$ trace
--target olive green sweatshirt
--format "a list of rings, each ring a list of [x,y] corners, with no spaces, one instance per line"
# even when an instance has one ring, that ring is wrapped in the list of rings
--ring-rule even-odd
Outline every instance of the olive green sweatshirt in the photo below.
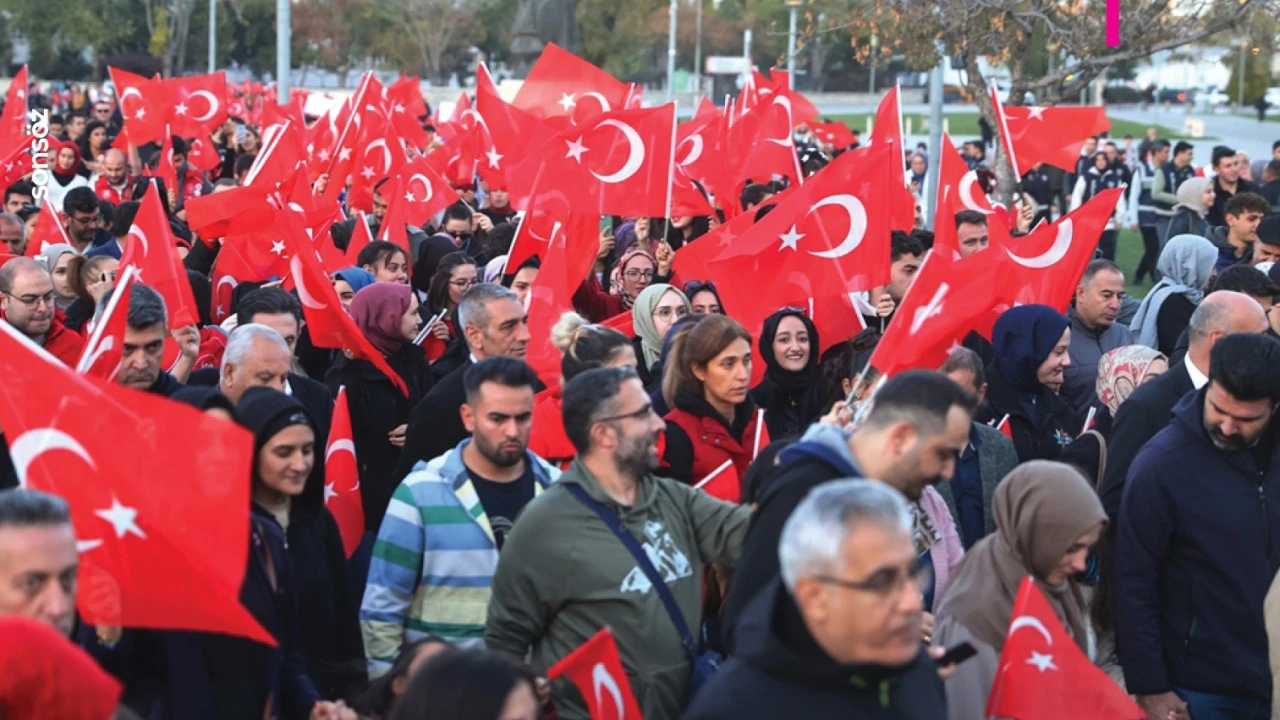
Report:
[[[592,497],[619,514],[623,522],[644,549],[676,599],[691,631],[696,634],[701,620],[702,571],[706,564],[733,565],[737,560],[750,517],[749,507],[732,505],[673,480],[648,475],[638,483],[635,505],[623,508],[608,496],[578,460],[555,483],[525,507],[506,542],[494,577],[484,639],[490,649],[530,658],[532,669],[541,674],[607,625],[613,631],[632,690],[646,719],[678,718],[688,703],[691,662],[679,636],[657,593],[624,545],[592,511],[566,490],[565,485],[578,484]],[[562,719],[588,718],[584,702],[570,682],[561,679],[551,687]]]

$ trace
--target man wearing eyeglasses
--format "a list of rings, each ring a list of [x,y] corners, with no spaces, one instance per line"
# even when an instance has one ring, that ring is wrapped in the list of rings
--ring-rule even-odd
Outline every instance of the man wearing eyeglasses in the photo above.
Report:
[[[52,280],[47,271],[31,258],[21,257],[10,260],[0,269],[0,311],[5,321],[31,340],[69,366],[75,366],[83,348],[83,339],[76,333],[67,329],[55,316],[55,296]]]
[[[811,491],[785,524],[778,550],[782,577],[754,598],[743,617],[734,656],[697,696],[683,718],[689,720],[720,718],[809,718],[866,717],[945,718],[946,708],[943,684],[919,637],[923,611],[921,595],[930,580],[928,567],[916,568],[910,508],[900,493],[875,480],[848,479],[831,482]]]
[[[637,701],[646,718],[678,718],[688,704],[692,669],[692,656],[651,577],[660,578],[683,625],[692,629],[686,638],[692,647],[700,625],[703,569],[709,564],[734,565],[750,518],[750,508],[723,502],[700,490],[654,474],[660,462],[656,439],[665,428],[633,368],[600,368],[576,375],[563,391],[563,427],[579,456],[559,480],[525,507],[509,535],[494,576],[485,631],[487,648],[529,658],[533,670],[541,674],[605,626],[613,631]],[[566,691],[568,683],[556,683],[551,691],[562,718],[587,718],[579,693]],[[637,545],[632,553],[611,525]]]
[[[74,188],[67,193],[63,201],[62,216],[69,239],[78,252],[83,254],[93,249],[113,244],[114,236],[102,227],[103,220],[97,196],[92,188],[86,186]]]

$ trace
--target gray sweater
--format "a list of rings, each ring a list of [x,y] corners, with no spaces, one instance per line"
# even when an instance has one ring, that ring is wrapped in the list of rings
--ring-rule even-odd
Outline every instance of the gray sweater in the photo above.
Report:
[[[1105,328],[1089,328],[1073,306],[1068,312],[1071,334],[1069,349],[1070,365],[1064,370],[1064,382],[1060,395],[1074,411],[1082,415],[1097,400],[1096,391],[1097,367],[1102,356],[1110,350],[1135,343],[1130,328],[1118,321]]]

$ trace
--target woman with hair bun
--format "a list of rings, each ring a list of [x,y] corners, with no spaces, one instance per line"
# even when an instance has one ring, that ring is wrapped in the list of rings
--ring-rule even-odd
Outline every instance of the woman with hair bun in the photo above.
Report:
[[[561,387],[575,376],[587,370],[604,367],[636,367],[638,361],[631,340],[621,333],[606,326],[591,324],[583,317],[575,312],[566,312],[552,329],[553,342],[562,353],[560,385],[543,391],[536,396],[528,449],[548,462],[565,470],[577,454],[564,431],[561,409]]]

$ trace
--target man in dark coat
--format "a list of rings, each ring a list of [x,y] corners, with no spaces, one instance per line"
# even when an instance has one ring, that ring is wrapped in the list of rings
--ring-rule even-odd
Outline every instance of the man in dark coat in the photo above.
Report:
[[[169,336],[167,310],[162,296],[152,288],[135,282],[131,287],[125,334],[122,345],[123,354],[116,382],[129,387],[169,397],[186,386],[161,368],[165,339]],[[183,355],[195,356],[199,349],[199,335],[193,326],[178,331],[175,335]],[[113,294],[113,289],[108,291],[98,303],[104,308]]]
[[[1266,628],[1261,610],[1271,582],[1280,568],[1280,516],[1280,426],[1272,422],[1280,397],[1280,341],[1260,334],[1238,334],[1221,339],[1212,350],[1208,385],[1178,402],[1172,423],[1143,448],[1132,464],[1119,515],[1116,578],[1117,648],[1127,687],[1151,717],[1165,717],[1170,710],[1196,718],[1226,717],[1262,720],[1269,718],[1272,689]]]
[[[1258,303],[1248,296],[1236,292],[1220,291],[1207,296],[1193,314],[1190,325],[1190,344],[1186,357],[1172,362],[1168,371],[1138,388],[1120,405],[1112,424],[1107,468],[1100,490],[1101,501],[1113,525],[1120,509],[1122,495],[1132,462],[1144,445],[1169,424],[1173,409],[1180,399],[1193,390],[1199,390],[1207,384],[1211,350],[1222,338],[1233,333],[1264,333],[1269,326],[1266,317]]]
[[[470,352],[469,357],[458,368],[436,383],[429,393],[413,408],[408,425],[405,443],[392,479],[398,482],[408,475],[417,463],[431,460],[454,447],[469,435],[461,421],[460,408],[465,402],[464,378],[467,369],[474,363],[489,357],[504,356],[524,360],[529,337],[526,312],[513,290],[490,284],[479,284],[470,288],[459,303],[458,322]]]
[[[857,432],[849,436],[842,428],[815,423],[798,442],[780,453],[776,479],[762,497],[753,516],[725,606],[724,632],[726,648],[733,646],[736,623],[755,594],[779,576],[778,542],[788,517],[812,489],[835,478],[872,477],[887,483],[913,501],[919,498],[925,487],[951,478],[957,457],[967,444],[973,417],[973,397],[943,375],[932,371],[908,371],[888,380],[877,394],[875,404]]]
[[[911,508],[901,494],[880,482],[851,479],[829,482],[811,491],[785,524],[777,553],[781,559],[781,580],[772,580],[751,600],[739,621],[735,654],[695,697],[683,719],[687,720],[778,718],[945,718],[945,693],[935,665],[921,643],[924,592],[916,562]],[[834,556],[823,550],[831,538],[840,539]]]

